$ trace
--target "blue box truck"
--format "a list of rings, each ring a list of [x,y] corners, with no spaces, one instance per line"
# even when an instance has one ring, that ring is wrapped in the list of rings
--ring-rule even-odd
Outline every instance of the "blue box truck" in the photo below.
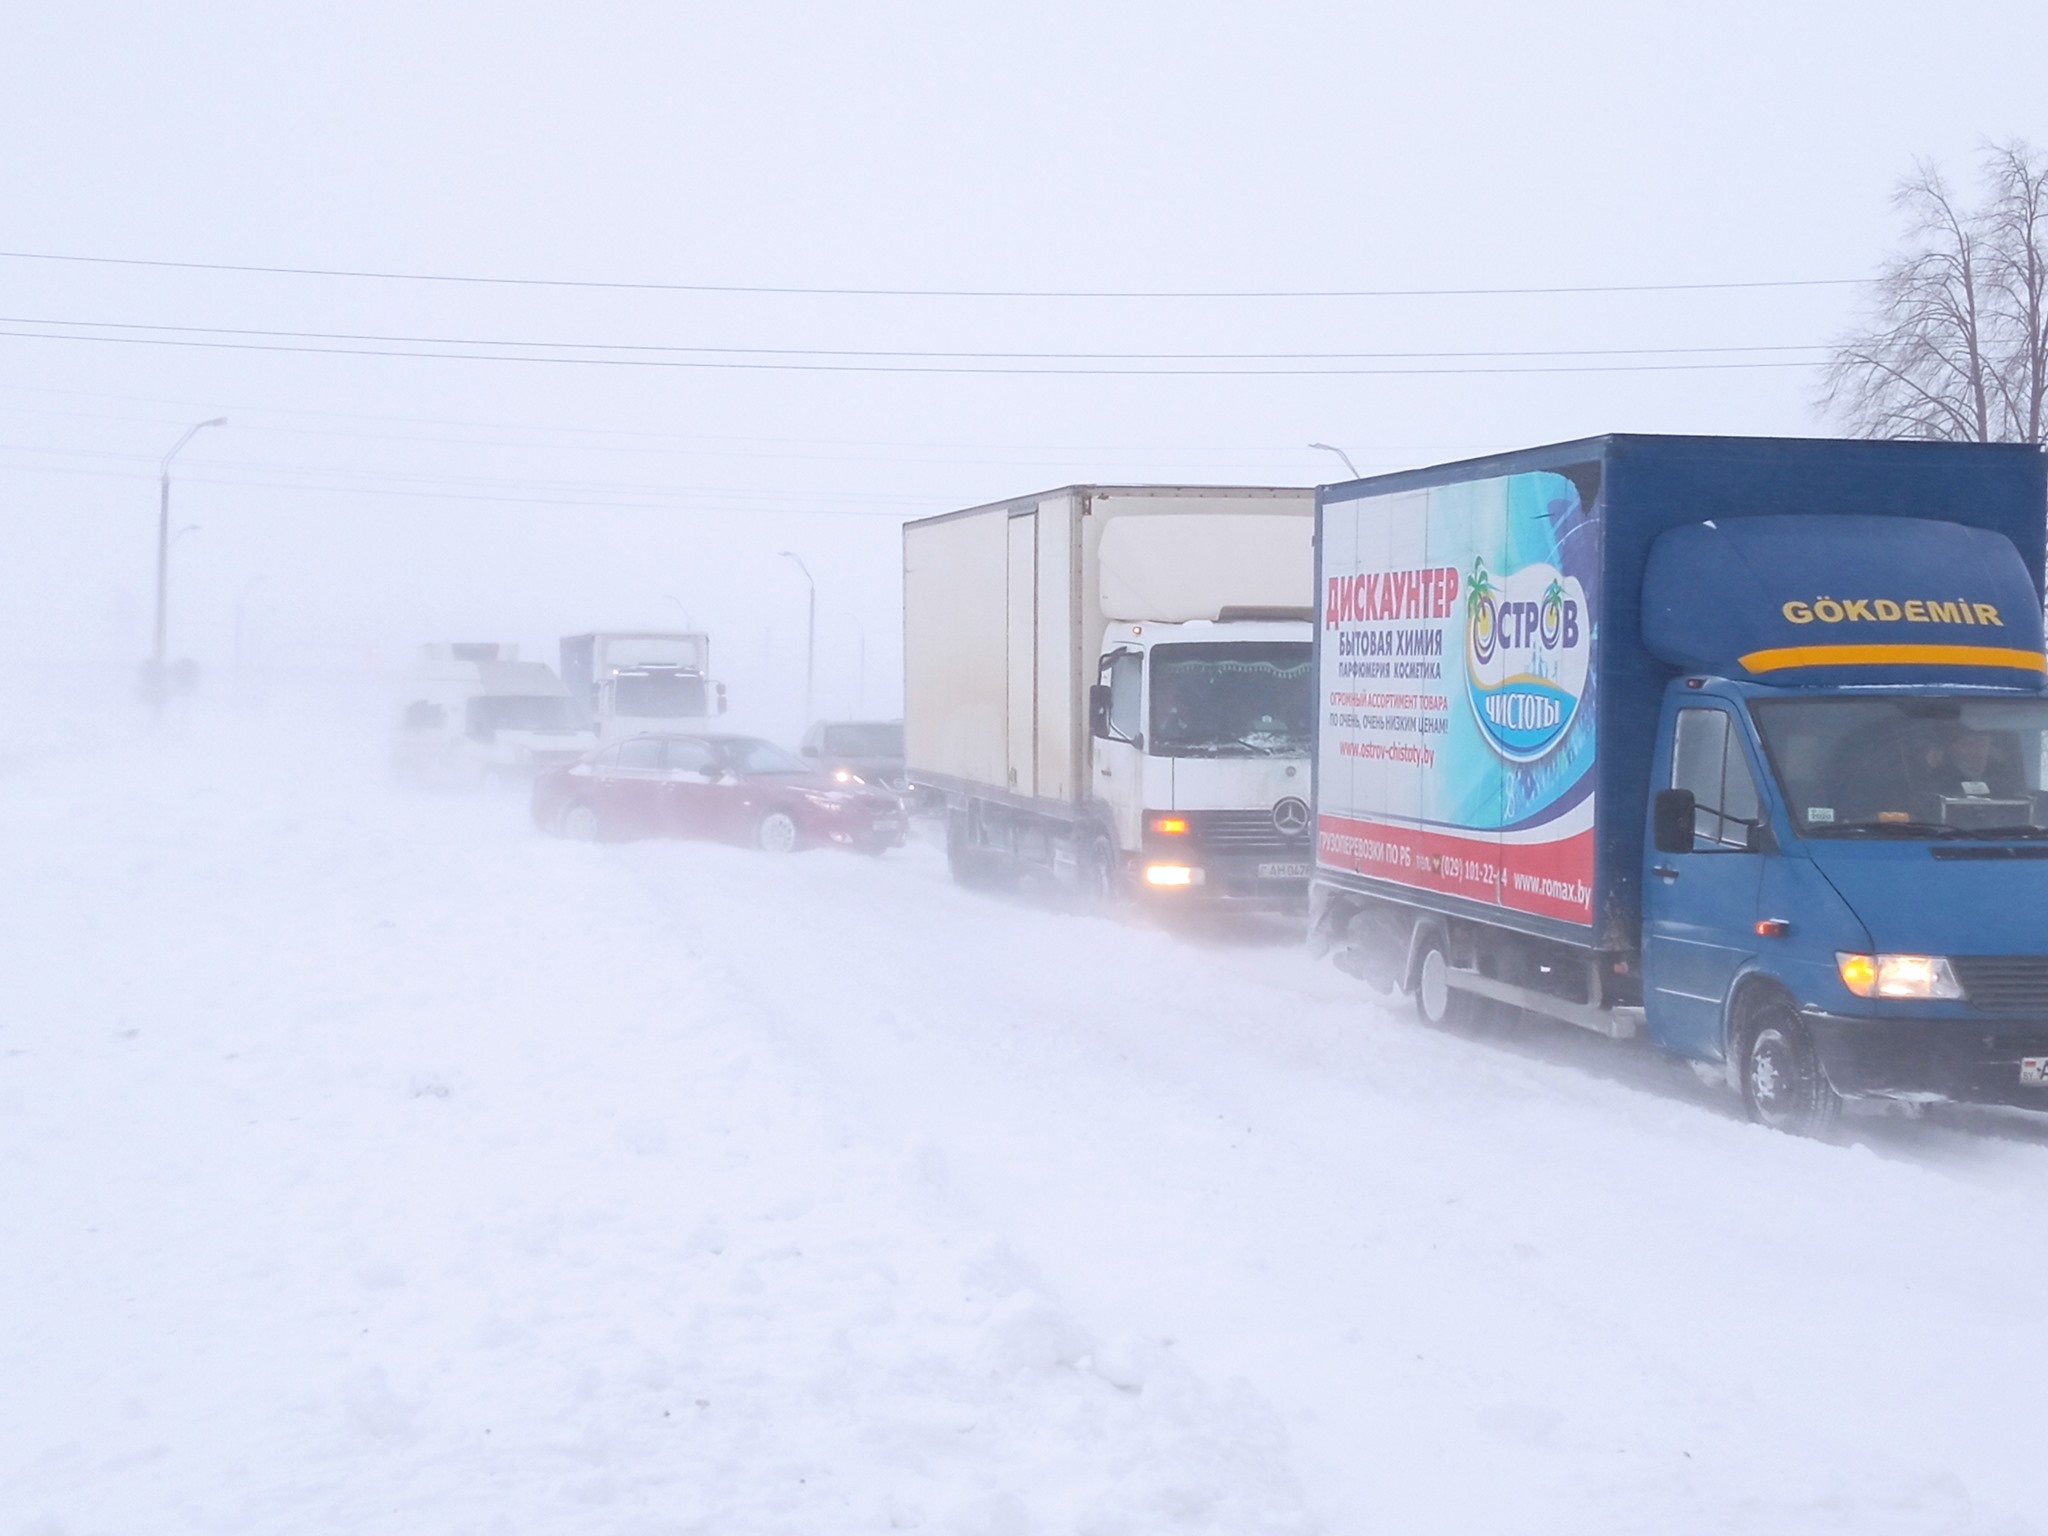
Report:
[[[2048,714],[2042,647],[2045,459],[2031,446],[1615,435],[1320,488],[1311,944],[1440,1024],[1488,999],[1622,1037],[1637,1034],[1728,1077],[1757,1121],[1802,1134],[1825,1132],[1847,1096],[2048,1106]]]

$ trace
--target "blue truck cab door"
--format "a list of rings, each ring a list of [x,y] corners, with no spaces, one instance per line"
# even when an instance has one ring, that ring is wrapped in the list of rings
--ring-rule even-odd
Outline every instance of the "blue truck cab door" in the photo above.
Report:
[[[1646,834],[1643,891],[1643,950],[1646,1020],[1649,1033],[1663,1048],[1697,1059],[1718,1060],[1725,1054],[1724,1012],[1734,980],[1757,953],[1760,891],[1771,835],[1744,726],[1723,701],[1694,692],[1667,697],[1652,766],[1652,789],[1688,789],[1696,800],[1691,848],[1683,852],[1658,852],[1653,831]]]

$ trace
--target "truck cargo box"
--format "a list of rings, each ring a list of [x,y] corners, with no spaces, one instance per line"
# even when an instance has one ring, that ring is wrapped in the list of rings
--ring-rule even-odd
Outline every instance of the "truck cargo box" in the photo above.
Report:
[[[1880,537],[1886,518],[1943,522],[2002,535],[2021,554],[2038,596],[2043,573],[2041,452],[2027,446],[1615,435],[1327,487],[1319,493],[1315,879],[1604,951],[1636,948],[1649,764],[1662,693],[1676,669],[1645,646],[1642,604],[1651,546],[1667,531],[1724,519],[1861,517]],[[1701,555],[1697,580],[1725,584],[1729,573]],[[1913,592],[1903,598],[1948,605],[1955,592]],[[1665,576],[1667,586],[1687,579],[1682,565]]]

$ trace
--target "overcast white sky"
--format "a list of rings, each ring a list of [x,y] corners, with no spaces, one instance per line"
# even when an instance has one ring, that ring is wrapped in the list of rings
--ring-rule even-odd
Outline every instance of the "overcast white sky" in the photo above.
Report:
[[[1916,155],[1968,176],[1981,138],[2048,138],[2048,5],[1829,5],[1355,5],[536,5],[310,4],[11,6],[0,61],[0,250],[75,257],[645,284],[936,290],[1300,291],[1739,283],[1865,277],[1896,237],[1887,192]],[[395,281],[51,261],[0,256],[0,655],[127,664],[148,649],[158,460],[191,421],[227,414],[176,462],[172,599],[172,649],[222,674],[244,654],[399,659],[424,638],[515,638],[544,658],[569,629],[697,622],[740,698],[793,723],[801,682],[804,581],[782,550],[800,552],[818,579],[821,709],[894,709],[900,519],[1077,480],[1309,483],[1343,473],[1311,440],[1340,444],[1366,472],[1604,431],[1816,433],[1812,350],[1831,337],[1854,313],[1853,286],[1386,298],[1025,298],[750,294]],[[535,346],[457,346],[500,359],[366,356],[420,345],[136,329],[140,326],[662,348],[798,349],[791,354],[556,351],[609,363],[534,362]],[[959,372],[961,368],[1369,370],[1192,375]],[[1319,354],[1307,360],[1079,361],[1080,353]],[[348,356],[162,343],[353,348]],[[926,353],[1064,354],[959,362]],[[1655,348],[1642,356],[1514,356]]]

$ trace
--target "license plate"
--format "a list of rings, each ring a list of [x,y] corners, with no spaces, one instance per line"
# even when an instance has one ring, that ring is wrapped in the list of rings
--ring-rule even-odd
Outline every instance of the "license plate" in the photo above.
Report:
[[[2031,1057],[2020,1059],[2020,1082],[2024,1086],[2048,1087],[2048,1057]]]
[[[1308,879],[1309,871],[1307,862],[1272,862],[1258,864],[1257,873],[1259,878],[1278,879]]]

